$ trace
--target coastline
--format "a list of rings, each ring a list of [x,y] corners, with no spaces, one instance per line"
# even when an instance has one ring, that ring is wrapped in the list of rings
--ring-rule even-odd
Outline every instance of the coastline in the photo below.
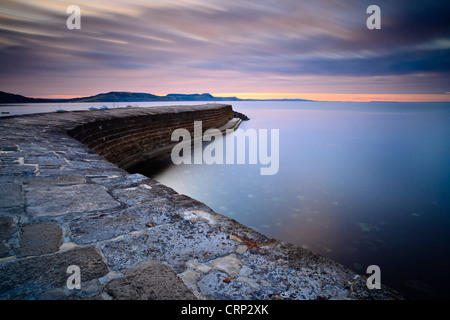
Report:
[[[275,239],[271,239],[229,218],[215,212],[201,202],[176,192],[170,188],[140,174],[129,174],[123,168],[136,160],[136,153],[126,158],[116,142],[135,146],[120,135],[126,131],[119,121],[133,119],[127,126],[135,139],[155,139],[144,125],[141,132],[134,132],[139,119],[161,116],[174,125],[192,120],[191,116],[211,120],[209,127],[219,127],[234,118],[231,106],[214,104],[205,106],[183,106],[142,109],[119,109],[71,112],[8,117],[0,118],[0,181],[4,187],[0,209],[3,243],[0,260],[0,299],[214,299],[403,299],[399,293],[384,286],[379,290],[367,289],[365,278],[335,262],[302,248]],[[66,288],[67,265],[79,265],[82,277],[81,290],[70,290]],[[99,131],[112,122],[116,126],[114,135],[101,135]],[[142,291],[135,289],[138,284],[147,288]],[[218,110],[223,108],[224,113],[216,119]]]

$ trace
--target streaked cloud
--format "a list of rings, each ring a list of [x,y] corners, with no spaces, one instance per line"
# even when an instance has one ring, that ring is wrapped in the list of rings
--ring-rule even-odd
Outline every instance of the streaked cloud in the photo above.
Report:
[[[323,0],[313,1],[285,0],[235,1],[229,0],[113,1],[76,1],[81,10],[82,30],[68,30],[65,23],[68,16],[65,9],[74,1],[49,1],[5,0],[0,5],[0,53],[2,90],[27,95],[75,94],[81,95],[113,90],[143,91],[162,94],[173,92],[290,92],[383,93],[383,82],[385,93],[442,93],[450,91],[450,4],[444,1],[376,1],[382,12],[382,30],[370,30],[366,29],[366,9],[372,1],[349,0],[343,1]]]

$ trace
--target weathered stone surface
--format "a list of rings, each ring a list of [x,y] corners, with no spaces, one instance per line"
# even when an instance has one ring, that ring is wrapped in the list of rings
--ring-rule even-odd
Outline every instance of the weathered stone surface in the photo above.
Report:
[[[136,205],[130,208],[119,210],[113,210],[108,213],[99,213],[69,221],[69,228],[71,231],[71,240],[79,244],[83,244],[112,239],[121,235],[125,235],[132,232],[145,230],[157,226],[175,222],[182,218],[169,213],[176,211],[168,205],[166,201],[156,201],[154,202],[148,202],[143,205]]]
[[[194,300],[196,298],[171,268],[161,263],[154,261],[149,261],[141,264],[135,268],[131,269],[125,271],[125,277],[111,280],[106,286],[106,292],[115,299],[122,300]]]
[[[24,183],[29,187],[38,187],[36,188],[42,187],[43,184],[48,185],[67,185],[82,184],[86,183],[86,178],[82,175],[63,175],[59,176],[45,176],[29,177],[24,179]]]
[[[236,245],[234,241],[228,239],[226,235],[217,228],[213,228],[209,225],[200,221],[194,224],[183,219],[182,221],[151,228],[102,243],[101,247],[109,265],[116,269],[130,268],[146,260],[158,260],[167,262],[177,272],[182,272],[185,263],[190,260],[196,260],[201,262],[233,253]]]
[[[111,298],[107,295],[104,294],[104,288],[97,279],[95,279],[88,281],[80,283],[81,289],[68,289],[67,285],[57,288],[52,288],[44,292],[37,297],[37,299],[42,300],[110,300]]]
[[[35,165],[13,165],[11,166],[3,166],[0,169],[4,175],[15,175],[24,176],[24,177],[36,175],[37,171],[37,166]]]
[[[72,212],[85,212],[99,210],[112,209],[121,205],[111,197],[103,186],[91,184],[84,184],[65,186],[58,186],[42,184],[38,186],[29,186],[25,187],[25,194],[28,213],[35,217],[50,216],[56,216]]]
[[[121,199],[125,204],[132,205],[136,205],[154,200],[158,196],[152,191],[153,187],[146,184],[141,184],[141,185],[124,188],[116,189],[112,191],[113,195]]]
[[[198,283],[198,287],[201,294],[211,299],[222,300],[231,300],[250,299],[254,298],[252,295],[253,291],[251,287],[247,283],[234,280],[235,279],[227,279],[229,276],[225,272],[215,271],[210,273],[201,279]]]
[[[62,243],[62,230],[55,222],[40,222],[38,223],[32,223],[23,226],[20,238],[20,245],[19,254],[22,256],[35,256],[54,252],[58,251]]]
[[[39,256],[26,258],[0,264],[0,299],[22,299],[39,298],[40,295],[47,291],[65,286],[70,274],[67,274],[67,268],[71,265],[76,265],[80,267],[81,275],[81,281],[84,282],[101,277],[108,273],[108,269],[101,256],[94,246],[84,246],[65,251]]]
[[[16,223],[13,218],[9,217],[4,217],[0,216],[0,258],[7,256],[10,250],[10,246],[7,242],[12,238],[13,234],[18,230]]]
[[[0,207],[10,207],[19,206],[23,205],[23,201],[22,190],[21,185],[17,183],[2,183],[0,190]]]
[[[239,276],[240,271],[242,266],[241,261],[237,258],[235,254],[230,254],[230,255],[223,257],[218,258],[208,263],[208,264],[217,269],[221,271],[226,272],[229,276],[234,278]]]

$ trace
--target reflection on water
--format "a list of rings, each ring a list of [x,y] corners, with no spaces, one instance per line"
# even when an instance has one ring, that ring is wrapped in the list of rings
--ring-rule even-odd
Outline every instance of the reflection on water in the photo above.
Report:
[[[140,168],[141,172],[151,176],[181,193],[189,195],[205,203],[215,210],[259,231],[263,234],[296,244],[333,259],[364,275],[368,265],[377,264],[381,269],[381,281],[412,298],[449,298],[448,289],[450,282],[445,275],[450,266],[449,248],[450,231],[450,104],[348,103],[265,102],[233,102],[233,108],[249,116],[251,120],[242,124],[241,129],[280,129],[280,159],[279,172],[273,176],[260,176],[260,165],[172,165],[170,159],[157,165],[148,163]]]

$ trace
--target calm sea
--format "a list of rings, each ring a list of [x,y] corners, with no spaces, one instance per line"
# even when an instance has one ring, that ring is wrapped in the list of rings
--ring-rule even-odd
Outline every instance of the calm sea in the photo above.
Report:
[[[266,235],[298,245],[335,260],[363,275],[369,265],[378,265],[381,270],[381,282],[399,291],[407,297],[422,299],[450,298],[450,278],[447,274],[450,266],[450,103],[391,103],[383,102],[361,103],[313,102],[250,102],[231,102],[233,109],[249,116],[251,120],[243,123],[240,129],[279,129],[279,172],[272,176],[260,175],[261,164],[187,165],[173,165],[170,160],[140,165],[140,171],[171,187],[177,191],[202,201],[216,211],[232,218]],[[54,111],[59,108],[85,109],[105,105],[112,107],[122,105],[102,104],[79,104],[9,107],[11,114],[25,108],[43,111]],[[135,103],[143,108],[165,103]],[[2,106],[0,110],[7,111],[8,106]],[[231,139],[233,134],[224,138]]]

